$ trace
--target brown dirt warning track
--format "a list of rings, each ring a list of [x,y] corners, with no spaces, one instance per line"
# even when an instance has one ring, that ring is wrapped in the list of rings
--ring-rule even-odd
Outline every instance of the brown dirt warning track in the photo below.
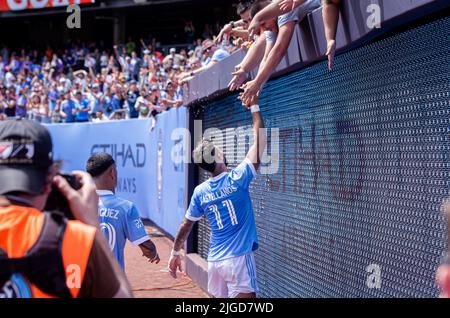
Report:
[[[159,264],[153,264],[148,262],[146,258],[142,256],[142,253],[139,247],[134,247],[128,241],[125,250],[125,271],[132,287],[134,296],[138,298],[204,298],[208,297],[190,278],[183,273],[179,273],[177,279],[173,279],[168,272],[167,268],[169,257],[173,244],[171,240],[152,226],[146,226],[146,230],[150,235],[157,248],[161,260]]]

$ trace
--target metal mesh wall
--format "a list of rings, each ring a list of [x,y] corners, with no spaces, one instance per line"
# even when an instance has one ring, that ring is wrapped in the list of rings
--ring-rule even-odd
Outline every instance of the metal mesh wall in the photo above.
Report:
[[[445,247],[445,227],[439,208],[449,190],[450,18],[443,19],[394,35],[337,57],[334,71],[330,73],[323,62],[267,83],[262,96],[261,107],[267,128],[280,128],[279,171],[275,174],[258,176],[251,186],[251,190],[261,247],[256,254],[258,278],[262,296],[279,297],[429,297],[438,295],[433,279]],[[204,111],[203,128],[216,127],[220,129],[251,125],[251,117],[233,95],[209,104]],[[208,252],[209,230],[206,221],[202,220],[199,227],[199,252],[205,258]],[[374,288],[368,268],[372,263],[380,268],[381,285]],[[207,176],[202,172],[201,181]]]

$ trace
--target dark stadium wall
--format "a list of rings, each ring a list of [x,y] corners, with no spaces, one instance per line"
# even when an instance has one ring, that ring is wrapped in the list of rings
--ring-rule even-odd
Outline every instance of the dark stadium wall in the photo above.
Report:
[[[390,36],[338,56],[334,71],[328,72],[324,61],[269,82],[263,91],[260,104],[266,127],[279,129],[279,156],[278,173],[258,176],[252,184],[251,190],[261,247],[256,254],[258,280],[262,296],[271,297],[435,297],[438,293],[433,278],[446,246],[443,221],[440,209],[443,200],[449,193],[450,62],[449,58],[450,36],[448,29],[450,18],[446,17]],[[252,118],[233,94],[202,106],[203,129],[250,127]],[[203,219],[198,228],[198,252],[204,259],[208,253],[209,227]],[[248,149],[248,143],[225,149],[225,153]],[[207,174],[200,170],[199,183],[207,178]],[[269,149],[273,137],[269,135]]]
[[[10,12],[0,13],[0,45],[4,44],[14,49],[25,47],[45,47],[49,45],[55,48],[62,47],[68,40],[86,42],[102,43],[108,48],[112,47],[114,41],[115,27],[119,33],[118,41],[128,41],[129,37],[138,42],[140,38],[147,39],[154,37],[163,45],[178,44],[182,45],[186,43],[184,28],[186,21],[192,20],[196,28],[198,38],[202,36],[204,24],[221,25],[237,17],[235,11],[228,1],[198,1],[194,0],[178,2],[168,1],[152,2],[147,5],[126,5],[120,8],[116,8],[113,1],[104,6],[87,6],[81,7],[81,29],[69,29],[66,25],[66,20],[69,15],[64,9],[27,10],[14,13]]]
[[[110,19],[97,19],[91,12],[82,14],[81,21],[81,29],[70,29],[66,27],[67,14],[58,14],[41,17],[35,16],[20,18],[16,18],[0,19],[0,44],[5,45],[15,50],[23,48],[38,49],[45,49],[48,45],[56,50],[65,48],[65,44],[69,41],[90,43],[95,42],[99,48],[104,45],[108,48],[112,48],[113,42],[113,21]]]

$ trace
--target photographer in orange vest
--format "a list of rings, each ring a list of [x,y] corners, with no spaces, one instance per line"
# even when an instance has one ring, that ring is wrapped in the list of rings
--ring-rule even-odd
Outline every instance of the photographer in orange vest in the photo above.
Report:
[[[100,297],[104,298],[117,297],[131,297],[132,293],[125,275],[113,257],[105,240],[99,230],[98,217],[98,199],[92,179],[87,173],[75,172],[74,176],[82,188],[78,190],[73,189],[66,180],[58,174],[58,166],[52,159],[52,141],[47,129],[39,124],[28,120],[18,119],[0,122],[0,298],[23,298],[27,297],[40,298],[60,297],[71,298]],[[53,185],[67,200],[71,212],[75,220],[68,220],[61,213],[43,212]]]

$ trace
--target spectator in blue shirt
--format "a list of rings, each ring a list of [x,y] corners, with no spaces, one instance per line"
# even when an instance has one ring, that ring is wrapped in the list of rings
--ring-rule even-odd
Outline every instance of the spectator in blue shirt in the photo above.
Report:
[[[203,52],[207,57],[207,59],[204,66],[197,69],[190,73],[183,74],[180,84],[182,85],[190,80],[196,75],[205,71],[213,66],[219,62],[225,59],[231,55],[228,52],[222,48],[217,46],[212,40],[208,39],[203,42],[202,46]]]
[[[23,92],[26,88],[26,82],[24,76],[18,76],[17,79],[16,89],[16,93],[18,96],[21,90]]]
[[[139,91],[137,88],[137,84],[135,80],[132,80],[130,83],[126,101],[129,114],[129,118],[137,118],[139,117],[139,113],[136,109],[135,105],[136,105],[137,98],[139,97]]]
[[[16,101],[16,116],[24,118],[27,117],[27,106],[28,102],[26,97],[24,94],[24,89],[19,89],[19,92]]]
[[[122,89],[118,84],[115,88],[115,92],[112,97],[111,104],[112,102],[112,111],[123,109],[123,106],[125,101],[123,97],[122,90]]]
[[[76,110],[76,122],[88,122],[89,120],[89,113],[91,109],[90,105],[88,100],[84,99],[82,94],[81,91],[76,91],[76,96],[74,101],[74,105]]]
[[[66,92],[64,97],[64,101],[61,103],[62,117],[64,118],[64,122],[67,123],[71,123],[75,122],[75,114],[76,110],[74,101],[70,98],[70,92]]]
[[[108,118],[110,115],[114,110],[112,104],[112,100],[110,88],[109,87],[105,89],[107,90],[103,96],[100,101],[103,107],[104,113]]]
[[[55,108],[60,97],[60,95],[56,87],[56,84],[52,82],[50,90],[48,94],[49,106],[49,111],[53,111]]]
[[[91,87],[87,94],[87,100],[89,101],[91,108],[91,115],[95,118],[97,112],[104,112],[103,105],[102,101],[101,100],[103,95],[99,90],[99,85],[95,82]]]
[[[168,108],[173,107],[180,107],[183,103],[182,96],[179,96],[176,91],[176,85],[173,81],[168,81],[166,85],[165,91],[161,91],[161,104],[162,104]]]

